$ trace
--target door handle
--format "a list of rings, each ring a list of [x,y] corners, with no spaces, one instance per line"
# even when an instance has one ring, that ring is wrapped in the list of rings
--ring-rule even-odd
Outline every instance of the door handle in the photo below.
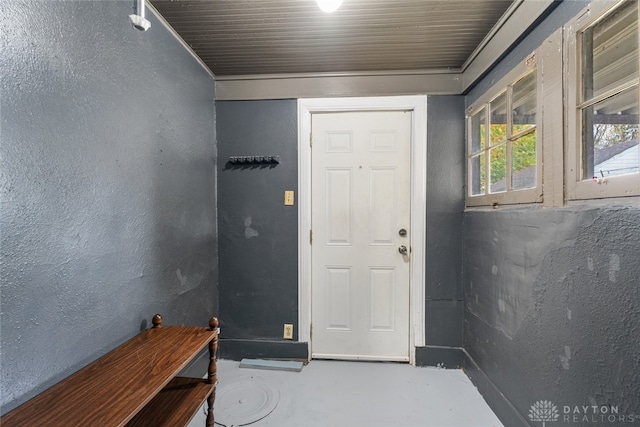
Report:
[[[405,245],[401,245],[398,249],[399,253],[403,255],[407,255],[408,251],[407,247]]]

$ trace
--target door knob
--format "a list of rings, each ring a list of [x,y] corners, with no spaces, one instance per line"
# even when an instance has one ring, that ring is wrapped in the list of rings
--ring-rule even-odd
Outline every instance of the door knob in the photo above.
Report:
[[[399,253],[403,255],[407,255],[408,250],[406,246],[405,245],[401,245],[398,249]]]

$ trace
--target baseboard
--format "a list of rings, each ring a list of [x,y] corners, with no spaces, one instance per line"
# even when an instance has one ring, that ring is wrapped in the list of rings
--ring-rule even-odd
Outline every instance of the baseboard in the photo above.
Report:
[[[239,361],[244,358],[259,359],[257,358],[268,359],[308,360],[308,345],[306,342],[286,341],[253,340],[247,339],[220,339],[218,354],[218,358]]]
[[[462,368],[483,397],[489,406],[504,425],[510,427],[530,427],[530,424],[525,420],[511,403],[500,391],[480,368],[473,358],[470,356],[466,350],[462,349],[464,357]]]
[[[424,347],[416,347],[415,360],[416,366],[429,366],[440,367],[450,369],[460,369],[463,363],[464,357],[463,349],[458,347],[434,346],[426,346]]]

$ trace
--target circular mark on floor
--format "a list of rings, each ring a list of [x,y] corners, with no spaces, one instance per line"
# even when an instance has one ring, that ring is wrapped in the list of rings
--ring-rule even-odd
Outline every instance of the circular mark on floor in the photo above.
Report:
[[[245,426],[256,422],[268,416],[277,406],[279,399],[279,392],[271,386],[260,376],[244,376],[219,385],[216,391],[216,397],[214,405],[215,423],[227,427]]]

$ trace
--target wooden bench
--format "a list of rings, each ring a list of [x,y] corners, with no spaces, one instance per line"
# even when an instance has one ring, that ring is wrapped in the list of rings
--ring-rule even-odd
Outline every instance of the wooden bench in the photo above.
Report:
[[[0,418],[1,427],[41,426],[46,427],[128,426],[171,427],[186,426],[206,400],[208,404],[206,427],[214,427],[213,409],[217,379],[216,357],[218,342],[218,319],[212,318],[207,327],[162,326],[162,315],[156,314],[153,318],[153,327],[143,332]],[[210,359],[207,379],[180,377],[176,376],[208,345]]]

